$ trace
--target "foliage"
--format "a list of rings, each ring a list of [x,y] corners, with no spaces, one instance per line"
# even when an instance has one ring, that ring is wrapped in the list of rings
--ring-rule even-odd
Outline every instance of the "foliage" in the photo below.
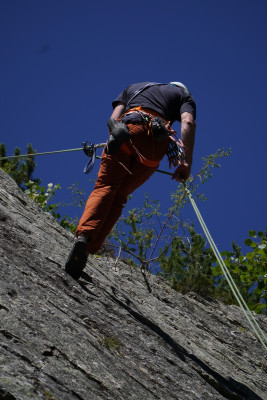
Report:
[[[122,250],[133,256],[142,264],[147,258],[148,252],[152,245],[152,240],[154,239],[156,230],[155,225],[159,220],[161,215],[159,211],[160,205],[158,200],[150,200],[149,196],[146,192],[143,204],[141,208],[134,208],[129,211],[127,216],[121,216],[121,217],[108,238],[117,241]]]
[[[114,350],[122,357],[124,357],[124,355],[121,351],[121,341],[115,336],[104,336],[103,338],[99,340],[100,344],[104,347],[110,350]]]
[[[67,188],[71,193],[71,202],[62,204],[60,205],[67,206],[74,206],[79,208],[83,208],[86,202],[85,190],[84,192],[84,190],[80,188],[80,184],[78,183],[76,184],[72,184],[72,186]],[[93,179],[89,179],[89,181],[94,182],[94,180]]]
[[[45,399],[50,400],[57,400],[55,396],[53,394],[46,390],[45,391],[44,389],[43,394],[45,398]]]
[[[53,183],[49,183],[46,189],[44,186],[40,186],[39,183],[30,180],[30,181],[26,183],[26,188],[25,193],[42,208],[43,211],[48,212],[57,220],[62,227],[73,232],[76,230],[76,226],[77,221],[72,219],[68,216],[62,217],[58,210],[61,203],[51,203],[57,191],[61,189],[59,184],[54,185]]]
[[[33,179],[32,177],[36,164],[33,156],[25,158],[16,158],[12,159],[0,160],[0,167],[15,180],[19,187],[23,190],[25,190],[25,185],[31,180],[39,183],[39,179]],[[0,143],[0,157],[6,157],[6,147],[4,143]],[[27,154],[32,154],[36,153],[31,144],[27,144]],[[20,150],[17,146],[14,151],[14,156],[20,156]]]
[[[245,240],[245,244],[252,249],[245,256],[241,252],[241,248],[232,241],[232,246],[233,250],[231,252],[225,251],[221,253],[224,258],[224,261],[234,280],[238,288],[249,307],[249,308],[257,313],[267,313],[267,306],[266,308],[267,297],[267,226],[264,233],[261,231],[257,233],[252,229],[249,233],[249,238]],[[222,294],[225,300],[230,303],[235,303],[236,301],[228,286],[224,277],[221,273],[220,268],[217,264],[213,270],[213,272],[217,282],[217,292]]]
[[[59,184],[55,185],[53,183],[49,183],[47,186],[47,190],[44,186],[41,187],[40,185],[33,181],[29,180],[26,184],[27,190],[26,188],[25,193],[29,195],[31,199],[38,203],[43,210],[50,212],[56,218],[58,218],[58,215],[54,213],[58,208],[58,204],[48,204],[52,199],[54,197],[57,190],[61,189]]]
[[[215,260],[215,256],[210,248],[206,248],[206,242],[202,235],[196,233],[192,226],[188,228],[190,234],[189,238],[176,237],[172,242],[170,255],[162,254],[159,260],[161,269],[160,275],[171,281],[172,287],[180,292],[185,293],[193,291],[204,296],[214,296],[215,290],[213,270],[213,264]]]
[[[201,170],[197,175],[202,183],[205,183],[208,179],[212,177],[212,169],[219,168],[222,166],[218,163],[218,159],[222,159],[229,156],[231,152],[231,149],[226,150],[222,149],[218,149],[216,153],[209,155],[206,157],[202,157],[203,165],[202,169]]]
[[[62,217],[58,211],[59,207],[63,204],[52,202],[57,191],[61,189],[59,184],[53,185],[55,184],[49,183],[47,187],[41,186],[41,179],[33,179],[32,176],[36,166],[33,156],[21,158],[17,157],[4,160],[0,160],[0,167],[13,178],[20,188],[26,192],[30,197],[34,201],[46,212],[49,212],[60,224],[64,228],[73,232],[76,230],[77,223],[77,219],[73,219],[68,216]],[[0,158],[6,157],[6,145],[3,143],[0,144]],[[36,153],[31,144],[27,144],[27,154],[34,154]],[[17,146],[14,152],[14,156],[20,156],[20,150]]]

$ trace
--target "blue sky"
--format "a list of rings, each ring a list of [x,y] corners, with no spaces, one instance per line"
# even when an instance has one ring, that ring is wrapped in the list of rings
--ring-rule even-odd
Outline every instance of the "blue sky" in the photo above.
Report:
[[[12,154],[17,145],[24,154],[28,142],[39,152],[81,147],[82,141],[89,140],[95,143],[106,141],[107,135],[106,123],[112,111],[111,102],[128,84],[144,81],[156,81],[161,82],[180,81],[186,84],[192,93],[197,104],[197,130],[192,174],[196,173],[201,165],[201,158],[221,148],[232,148],[232,155],[221,162],[222,167],[214,172],[214,176],[202,189],[209,200],[199,204],[200,211],[220,251],[230,249],[232,239],[241,245],[251,229],[263,230],[267,224],[266,211],[266,117],[267,67],[267,27],[266,20],[267,4],[266,0],[244,1],[190,0],[186,2],[178,0],[126,2],[122,1],[52,0],[11,0],[0,2],[0,48],[1,52],[0,99],[0,141],[7,145],[8,154]],[[93,185],[82,172],[86,159],[82,152],[36,157],[37,166],[35,176],[41,177],[43,185],[52,182],[61,184],[62,189],[58,199],[69,201],[67,187],[78,181],[89,195]],[[167,207],[170,192],[175,190],[177,184],[166,176],[156,173],[134,196],[130,206],[140,205],[144,192],[148,192],[152,198],[161,200],[163,207]],[[196,220],[192,211],[188,206],[183,212],[184,220]],[[95,178],[99,161],[89,178]],[[196,221],[196,230],[201,233],[201,229]],[[161,168],[168,169],[167,164],[163,162]],[[179,123],[174,127],[179,130]]]

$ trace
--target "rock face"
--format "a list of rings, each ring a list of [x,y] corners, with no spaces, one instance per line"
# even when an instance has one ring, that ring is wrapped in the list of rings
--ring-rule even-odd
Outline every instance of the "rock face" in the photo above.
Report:
[[[60,227],[50,215],[41,211],[17,186],[14,181],[0,169],[0,349],[0,399],[13,400],[45,399],[52,400],[109,400],[148,399],[211,400],[228,399],[239,400],[266,399],[266,353],[255,337],[239,308],[235,306],[226,306],[216,301],[202,298],[192,293],[186,296],[173,291],[161,278],[147,274],[146,281],[139,270],[121,262],[114,268],[114,259],[90,257],[80,283],[76,282],[64,272],[63,266],[73,241],[73,236]],[[266,317],[257,316],[257,322],[266,333]]]

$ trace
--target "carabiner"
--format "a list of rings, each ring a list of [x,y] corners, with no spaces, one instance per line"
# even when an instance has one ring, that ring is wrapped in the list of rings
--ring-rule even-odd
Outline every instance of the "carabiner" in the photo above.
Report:
[[[94,165],[96,156],[96,150],[93,143],[87,141],[82,143],[84,152],[90,159],[86,165],[83,171],[86,174],[90,173]]]

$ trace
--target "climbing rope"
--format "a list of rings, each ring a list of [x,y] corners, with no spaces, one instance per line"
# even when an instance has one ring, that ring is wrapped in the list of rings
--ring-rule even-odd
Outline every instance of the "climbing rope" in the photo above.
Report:
[[[21,155],[17,155],[4,157],[0,157],[0,161],[11,159],[15,159],[26,158],[44,155],[55,154],[70,152],[79,151],[83,150],[85,154],[85,155],[89,157],[89,160],[84,168],[83,173],[87,174],[91,171],[94,165],[95,161],[96,158],[101,160],[101,156],[96,156],[96,149],[99,148],[103,147],[107,144],[106,143],[102,143],[94,145],[93,143],[87,141],[82,143],[84,147],[80,148],[54,151],[38,153],[32,153]]]
[[[194,200],[190,191],[187,186],[185,182],[183,182],[185,189],[194,210],[202,228],[213,251],[217,260],[228,283],[239,305],[246,317],[249,323],[256,335],[259,340],[265,349],[267,349],[266,342],[267,344],[267,339],[256,320],[251,312],[242,296],[231,275],[223,259],[220,254],[218,249],[212,238],[208,229]]]
[[[78,151],[85,150],[84,146],[80,148],[79,148],[63,150],[54,151],[38,153],[32,153],[21,155],[8,156],[4,157],[0,157],[0,161],[4,160],[20,158],[25,158],[38,156],[52,154],[56,154],[61,153]],[[106,143],[95,144],[94,147],[96,149],[102,147],[104,147]],[[98,158],[102,158],[100,157],[95,157]]]

